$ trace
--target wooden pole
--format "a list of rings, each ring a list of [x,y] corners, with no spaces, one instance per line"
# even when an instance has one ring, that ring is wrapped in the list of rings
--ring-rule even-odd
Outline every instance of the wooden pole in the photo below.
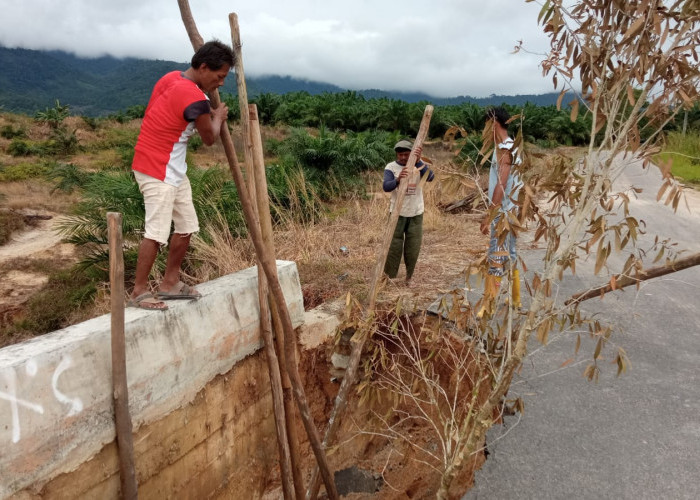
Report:
[[[129,410],[124,327],[124,272],[122,226],[122,214],[113,212],[107,213],[110,269],[112,378],[117,441],[120,467],[120,478],[122,498],[130,500],[137,499],[138,494],[133,453],[133,445],[132,424]]]
[[[253,148],[250,133],[250,124],[247,93],[242,56],[242,46],[240,38],[240,31],[236,13],[229,13],[229,20],[233,50],[236,56],[235,66],[235,73],[237,88],[244,153],[244,158],[246,170],[248,174],[251,194],[255,192],[255,183],[250,181],[251,173],[253,169]]]
[[[285,353],[285,336],[272,294],[268,294],[272,313],[272,323],[276,341],[279,365],[282,376],[282,384],[288,441],[290,450],[292,472],[297,499],[302,500],[304,496],[304,483],[301,471],[301,456],[296,421],[296,415],[290,379],[286,369],[288,362],[292,370],[298,371],[296,353],[293,359],[287,360]],[[258,210],[264,244],[265,246],[274,250],[274,243],[265,168],[263,148],[260,127],[256,104],[249,104],[250,129],[254,164],[255,180],[257,195]],[[293,340],[293,344],[297,345],[296,336]]]
[[[635,285],[643,281],[679,271],[693,266],[700,265],[700,252],[681,259],[679,259],[670,264],[646,269],[641,271],[634,276],[618,274],[613,277],[609,282],[587,291],[575,294],[565,302],[565,305],[576,303],[595,297],[603,297],[605,293],[632,285]]]
[[[292,463],[288,435],[288,417],[286,416],[284,394],[279,358],[275,348],[270,312],[269,289],[266,277],[260,261],[258,261],[258,285],[259,307],[261,318],[261,329],[264,339],[273,397],[273,407],[277,436],[280,465],[280,472],[285,500],[291,500],[295,498],[296,479],[292,473]],[[257,186],[257,178],[259,174],[254,167],[253,144],[251,132],[239,29],[236,14],[230,14],[229,19],[231,30],[233,50],[236,56],[235,68],[244,150],[244,154],[248,185],[251,202],[261,224],[263,244],[268,247],[262,222],[263,211],[258,199]],[[303,488],[303,482],[299,487]]]
[[[349,362],[340,387],[323,441],[324,448],[328,447],[334,440],[344,411],[346,407],[350,390],[356,379],[363,348],[367,339],[364,335],[357,339],[357,334],[351,339],[352,347]],[[408,182],[400,182],[395,205],[385,230],[375,266],[369,294],[369,304],[366,314],[367,319],[372,317],[376,306],[377,286],[382,275],[387,255],[391,241],[398,219],[407,188]],[[416,149],[421,147],[427,135],[434,107],[428,104],[425,109],[416,139],[407,163],[408,170],[413,173],[417,160]],[[317,497],[319,488],[318,469],[314,469],[306,498],[313,499]]]
[[[295,484],[292,472],[292,466],[289,443],[287,432],[287,421],[285,413],[285,402],[279,361],[275,347],[275,341],[273,337],[270,313],[270,305],[268,301],[269,290],[262,266],[259,261],[257,265],[258,273],[258,294],[261,319],[261,330],[264,341],[273,397],[273,405],[280,463],[280,472],[285,500],[291,500],[295,498]]]
[[[270,313],[269,292],[266,276],[259,260],[257,264],[258,276],[258,293],[261,327],[267,356],[267,360],[273,396],[273,404],[280,462],[280,472],[285,500],[291,500],[295,498],[294,479],[292,473],[292,464],[287,433],[287,419],[285,413],[284,393],[280,368],[280,361],[275,346]],[[256,179],[256,171],[249,163],[247,167],[248,177],[248,187],[253,206],[260,218],[260,212],[257,206]]]
[[[264,246],[257,214],[253,209],[252,203],[237,159],[227,122],[223,122],[221,132],[221,140],[238,193],[247,227],[258,258],[266,275],[271,292],[275,299],[275,306],[279,315],[285,336],[285,349],[288,360],[295,347],[293,343],[294,329],[277,273],[277,265],[274,255]],[[333,477],[330,472],[319,434],[314,424],[299,375],[294,371],[287,368],[296,402],[313,451],[322,475],[328,496],[337,500],[338,496]],[[178,0],[182,19],[195,51],[201,46],[202,40],[190,11],[187,0]],[[218,106],[220,102],[218,91],[210,92],[210,99],[213,106]]]

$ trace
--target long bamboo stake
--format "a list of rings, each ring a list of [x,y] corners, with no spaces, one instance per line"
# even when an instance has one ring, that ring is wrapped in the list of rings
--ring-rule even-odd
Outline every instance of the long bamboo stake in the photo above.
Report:
[[[232,175],[234,179],[246,222],[247,227],[258,258],[262,266],[268,281],[282,325],[285,336],[285,348],[288,359],[290,351],[294,351],[295,346],[289,343],[293,340],[294,328],[286,304],[283,292],[279,282],[275,258],[264,245],[257,215],[253,209],[243,176],[240,169],[227,123],[223,122],[221,132],[221,138]],[[333,477],[330,472],[318,432],[314,425],[299,375],[288,367],[288,371],[298,409],[321,473],[328,496],[337,500],[338,496]],[[188,0],[178,0],[182,19],[193,46],[195,50],[203,44],[190,10]],[[218,91],[210,92],[210,99],[213,106],[218,106],[220,102]]]
[[[297,499],[302,500],[304,496],[304,483],[301,471],[299,441],[296,423],[296,416],[291,383],[286,368],[287,364],[290,363],[290,368],[298,372],[296,354],[296,349],[294,358],[287,360],[285,350],[285,336],[272,294],[268,294],[271,306],[273,330],[277,347],[279,365],[281,374],[287,433],[290,451],[292,472]],[[257,194],[258,210],[264,245],[274,250],[272,223],[269,207],[269,199],[266,178],[263,148],[260,127],[256,104],[249,104],[250,131],[253,148],[254,166]],[[297,345],[296,336],[293,340],[293,344]]]
[[[273,405],[280,463],[280,472],[285,500],[291,500],[295,498],[294,480],[292,473],[292,465],[288,441],[283,388],[279,361],[275,347],[270,314],[270,305],[268,301],[269,289],[262,265],[258,260],[257,268],[258,272],[258,289],[259,307],[261,319],[261,330],[264,339],[267,361],[273,396]],[[249,180],[252,200],[256,200],[253,168],[249,170]]]
[[[357,333],[351,340],[352,348],[348,366],[345,372],[329,421],[322,445],[327,448],[334,439],[339,427],[342,415],[345,410],[350,390],[356,379],[362,352],[367,339],[365,335],[356,339]],[[365,314],[366,318],[372,318],[376,306],[377,286],[382,275],[391,240],[395,229],[409,182],[401,182],[399,186],[396,202],[384,232],[382,242],[375,266],[369,294],[369,305]],[[427,135],[434,107],[428,104],[425,109],[416,139],[407,163],[408,170],[413,174],[417,160],[416,150],[421,147]],[[317,497],[320,484],[318,475],[319,471],[317,467],[312,475],[306,498],[313,499]]]
[[[290,500],[295,498],[295,491],[303,487],[303,481],[296,487],[296,479],[293,474],[291,450],[288,437],[289,419],[286,414],[283,383],[280,370],[283,365],[276,351],[270,314],[269,287],[261,264],[258,260],[258,285],[259,307],[261,318],[261,327],[266,349],[268,366],[273,394],[273,406],[279,451],[281,480],[285,499]],[[269,207],[263,206],[258,197],[257,188],[260,174],[256,169],[254,163],[254,146],[251,131],[239,28],[236,14],[229,14],[233,50],[236,56],[235,71],[243,139],[245,164],[248,177],[248,187],[252,204],[260,222],[264,247],[270,248],[267,241],[263,220],[266,209],[269,217]],[[266,175],[263,169],[262,176]]]
[[[124,325],[124,265],[123,256],[122,217],[121,213],[107,212],[110,271],[111,319],[112,379],[117,440],[120,469],[120,477],[122,497],[129,500],[138,499],[138,493],[133,452],[133,444],[132,423],[129,411]]]
[[[280,471],[283,488],[284,498],[290,500],[295,499],[295,492],[294,479],[292,473],[292,462],[290,454],[290,447],[288,442],[287,425],[282,377],[280,370],[280,360],[276,351],[270,314],[269,289],[266,276],[259,260],[257,264],[258,276],[258,291],[259,307],[261,318],[261,330],[263,334],[273,395],[273,411],[274,411],[280,461]],[[256,188],[256,180],[257,174],[254,168],[248,163],[248,187],[253,207],[260,219],[260,212],[258,204]]]
[[[700,265],[700,252],[677,260],[667,265],[650,268],[641,271],[634,276],[618,274],[608,282],[593,289],[575,294],[564,303],[567,305],[597,297],[601,297],[606,293],[632,285],[635,285],[643,281],[680,271],[693,266]]]

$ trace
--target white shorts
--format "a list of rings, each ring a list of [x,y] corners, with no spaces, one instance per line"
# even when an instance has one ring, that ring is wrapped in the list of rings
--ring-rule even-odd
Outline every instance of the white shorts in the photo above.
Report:
[[[144,197],[145,213],[145,229],[144,238],[150,239],[167,246],[172,223],[174,223],[174,232],[178,234],[190,234],[199,231],[198,219],[194,208],[190,182],[186,176],[180,185],[176,187],[137,171],[133,171],[140,190]]]

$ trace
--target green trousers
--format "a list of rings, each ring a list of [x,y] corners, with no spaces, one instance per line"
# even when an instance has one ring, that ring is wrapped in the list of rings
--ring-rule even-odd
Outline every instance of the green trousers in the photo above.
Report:
[[[397,276],[402,257],[403,257],[406,268],[406,278],[411,279],[419,256],[422,240],[422,232],[423,214],[412,217],[399,217],[391,242],[387,256],[384,271],[391,279]]]

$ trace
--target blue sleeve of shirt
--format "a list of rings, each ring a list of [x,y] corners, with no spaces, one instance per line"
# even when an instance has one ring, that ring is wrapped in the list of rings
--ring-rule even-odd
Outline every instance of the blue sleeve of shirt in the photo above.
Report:
[[[208,100],[201,100],[193,103],[186,107],[183,113],[184,119],[189,122],[194,122],[199,116],[203,114],[207,114],[211,112],[210,104]]]
[[[389,169],[385,169],[384,172],[383,189],[386,193],[395,190],[399,183],[395,177],[393,172]]]
[[[420,174],[421,178],[427,173],[428,175],[427,182],[432,182],[434,178],[434,174],[432,170],[428,168],[428,164],[424,163],[421,160],[416,166],[421,169],[420,170]]]
[[[386,192],[390,192],[394,190],[398,187],[399,183],[394,174],[391,170],[385,168],[384,172],[383,189]],[[416,164],[416,168],[420,168],[420,175],[421,179],[427,172],[428,175],[427,182],[432,182],[434,178],[434,174],[432,170],[429,169],[427,164],[421,161]]]

